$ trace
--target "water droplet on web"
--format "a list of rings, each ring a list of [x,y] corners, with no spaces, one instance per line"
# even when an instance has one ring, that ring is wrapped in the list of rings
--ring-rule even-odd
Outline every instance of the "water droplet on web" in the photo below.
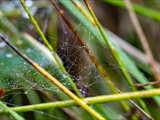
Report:
[[[23,42],[24,41],[18,40],[16,43],[19,45],[21,45]]]
[[[67,78],[68,76],[68,74],[63,74],[63,78]]]
[[[59,89],[57,89],[56,92],[59,92]]]
[[[69,44],[67,42],[63,42],[65,43],[63,44],[67,46]]]
[[[90,108],[93,108],[93,105],[91,103]]]
[[[29,29],[31,30],[35,27],[32,25],[33,24],[29,25]]]
[[[25,51],[28,53],[29,53],[33,50],[30,48],[29,48]]]
[[[44,112],[39,112],[42,114],[44,114]]]
[[[79,76],[79,79],[82,79],[82,76]]]
[[[14,56],[10,53],[7,53],[6,56],[8,58],[12,58]]]
[[[28,7],[32,6],[33,2],[31,1],[26,1],[26,6]]]
[[[4,42],[0,42],[0,48],[2,48],[6,46],[6,43]]]
[[[42,41],[42,38],[40,37],[37,39],[40,41]]]
[[[89,56],[92,56],[92,54],[93,53],[89,52]]]
[[[84,100],[83,103],[86,104],[88,103],[88,100]]]
[[[54,52],[51,52],[52,55],[57,53],[53,51]]]

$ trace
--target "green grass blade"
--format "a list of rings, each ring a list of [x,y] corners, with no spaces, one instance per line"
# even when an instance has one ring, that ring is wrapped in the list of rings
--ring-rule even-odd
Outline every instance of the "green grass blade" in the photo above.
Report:
[[[1,110],[2,108],[5,112],[6,111],[12,115],[15,119],[16,120],[25,120],[25,119],[12,110],[0,101]]]
[[[150,9],[147,8],[136,4],[132,3],[133,8],[136,13],[140,15],[142,15],[149,18],[153,19],[157,21],[160,21],[160,12]],[[116,6],[126,9],[125,2],[124,4],[123,0],[122,1],[120,0],[100,0],[102,1]]]
[[[158,88],[159,89],[150,90],[146,90],[134,92],[129,92],[121,94],[107,95],[92,97],[84,98],[80,99],[82,100],[88,104],[93,104],[104,103],[117,101],[122,100],[132,99],[139,98],[146,98],[155,96],[159,96],[160,94],[160,89]],[[34,110],[40,110],[52,108],[56,108],[67,107],[71,106],[78,105],[74,100],[67,100],[65,101],[59,101],[55,102],[43,103],[39,104],[31,105],[16,107],[11,107],[12,110],[16,112],[26,112]],[[8,111],[2,110],[1,109],[0,113],[8,113]]]

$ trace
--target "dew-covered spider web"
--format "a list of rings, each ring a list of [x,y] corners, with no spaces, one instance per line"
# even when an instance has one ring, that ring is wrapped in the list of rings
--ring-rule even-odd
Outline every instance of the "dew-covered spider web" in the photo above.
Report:
[[[40,5],[36,7],[37,2],[26,1],[26,3],[42,29],[45,36],[49,41],[58,55],[63,65],[65,66],[67,73],[63,73],[58,66],[49,50],[45,46],[44,48],[44,43],[41,38],[38,34],[33,25],[29,19],[18,1],[7,2],[5,1],[0,7],[4,11],[10,6],[12,6],[8,12],[16,8],[16,7],[22,11],[21,17],[13,16],[9,19],[5,17],[1,18],[1,23],[5,26],[0,26],[1,30],[4,27],[8,33],[1,33],[21,51],[47,71],[73,92],[75,92],[67,79],[67,76],[70,75],[75,84],[79,90],[83,97],[87,97],[107,94],[111,93],[102,75],[100,74],[95,65],[91,60],[85,50],[85,46],[81,46],[77,39],[70,30],[64,22],[60,15],[58,15],[53,6],[46,2],[47,7],[42,5],[44,1],[39,1]],[[63,93],[54,85],[51,82],[38,72],[29,64],[18,55],[1,40],[0,41],[0,87],[5,91],[4,95],[0,99],[5,103],[10,106],[18,106],[22,105],[39,103],[48,101],[41,93],[43,92],[53,97],[58,100],[69,99],[65,96],[63,99]],[[120,69],[119,67],[106,47],[102,44],[97,42],[97,38],[95,38],[94,33],[87,29],[85,27],[81,22],[77,20],[68,12],[64,9],[68,18],[75,27],[75,29],[82,38],[87,46],[100,62],[104,69],[112,76],[113,80],[117,77],[120,79],[124,79],[120,73]],[[55,119],[66,119],[59,117],[58,113],[52,114],[53,111],[59,109],[57,108],[46,111],[35,111],[35,118],[40,114],[40,115]],[[113,81],[114,84],[125,90],[125,88],[130,89],[129,86],[121,81]]]

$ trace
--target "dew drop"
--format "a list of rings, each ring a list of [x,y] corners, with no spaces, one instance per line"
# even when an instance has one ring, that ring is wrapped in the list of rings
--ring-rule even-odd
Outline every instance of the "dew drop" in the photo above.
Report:
[[[88,100],[84,100],[83,103],[86,104],[88,103]]]
[[[44,114],[44,112],[39,112],[42,114]]]
[[[42,40],[41,36],[40,38],[38,38],[39,41],[43,41]]]
[[[26,1],[26,3],[27,7],[28,7],[32,6],[33,2],[31,1]]]
[[[7,53],[6,56],[8,58],[12,58],[14,56],[10,53]]]
[[[67,78],[68,74],[63,74],[63,78]]]
[[[64,42],[64,45],[67,46],[69,44],[66,42]]]
[[[33,50],[31,48],[27,48],[26,52],[29,53]]]
[[[24,41],[18,40],[16,43],[19,45],[21,45],[23,42]]]
[[[57,89],[56,92],[59,92],[59,89]]]
[[[6,43],[4,42],[0,42],[0,48],[2,48],[6,46]]]
[[[51,52],[52,55],[57,54],[55,52]]]
[[[0,63],[1,66],[6,64],[4,63]]]

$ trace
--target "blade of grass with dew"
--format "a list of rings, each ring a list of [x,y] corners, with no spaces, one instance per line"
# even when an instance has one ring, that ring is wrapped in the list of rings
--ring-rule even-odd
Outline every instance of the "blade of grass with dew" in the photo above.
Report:
[[[29,67],[26,63],[24,67],[23,61],[25,63],[20,57],[15,55],[10,59],[6,60],[6,54],[10,52],[8,48],[4,49],[1,49],[1,51],[0,53],[4,53],[3,55],[1,54],[0,56],[0,60],[4,65],[2,66],[1,67],[2,71],[0,71],[0,75],[1,73],[3,76],[3,82],[1,78],[1,85],[0,83],[1,88],[8,89],[12,88],[8,83],[7,85],[6,80],[11,80],[11,82],[15,80],[16,80],[18,87],[18,89],[24,89],[25,92],[30,86],[31,85],[27,86],[26,81],[27,80],[23,78],[28,78],[32,81],[34,81],[33,85],[34,84],[38,84],[39,88],[51,93],[52,95],[52,91],[56,91],[57,89],[53,84],[46,79],[40,74],[35,71],[32,67]],[[4,17],[0,19],[0,30],[2,27],[2,29],[4,33],[8,33],[13,37],[19,40],[12,40],[12,42],[16,45],[16,44],[18,41],[22,44],[16,46],[26,54],[28,55],[34,60],[42,65],[43,63],[43,68],[44,68],[51,72],[53,76],[57,76],[55,77],[69,88],[71,88],[68,81],[64,79],[63,75],[59,69],[54,69],[58,67],[57,66],[55,61],[49,50],[42,45],[36,40],[26,33],[20,33],[10,22],[7,18]],[[34,114],[36,118],[37,119],[41,118],[42,119],[50,119],[49,116],[45,116],[36,112],[34,112]],[[22,71],[23,70],[23,74],[24,73],[22,77],[20,76],[16,76],[16,73],[17,75],[19,70],[21,75]],[[16,102],[16,100],[20,95],[13,99],[13,103],[16,104],[20,104]],[[35,96],[36,95],[31,95],[34,96],[34,101],[36,101],[36,103],[39,103]],[[67,98],[69,97],[63,94],[63,97],[65,97],[65,99],[69,99]],[[31,50],[29,53],[27,52],[28,48]],[[62,91],[57,94],[62,95]],[[29,100],[32,104],[32,99],[30,99]],[[15,73],[15,75],[13,71],[18,71]],[[33,55],[30,53],[34,52],[34,54]],[[28,94],[27,92],[27,96],[31,96]],[[8,65],[6,67],[5,63],[6,64]],[[9,74],[12,73],[12,76]],[[13,83],[13,84],[14,85],[16,83]],[[26,68],[24,70],[22,69]],[[14,79],[13,76],[13,74],[14,75]],[[28,80],[27,84],[29,82]],[[37,88],[32,88],[35,89]],[[7,91],[6,94],[8,93]],[[48,67],[49,65],[49,69]],[[3,70],[3,74],[2,72]],[[36,75],[36,79],[35,77]]]
[[[6,31],[11,31],[9,32],[13,39],[12,40],[12,41],[16,46],[17,42],[15,39],[19,39],[19,42],[23,43],[21,45],[17,45],[18,48],[26,54],[28,55],[34,60],[39,63],[43,63],[43,67],[46,68],[49,64],[52,69],[48,69],[53,73],[53,76],[58,76],[57,79],[62,80],[62,83],[67,83],[67,82],[63,77],[63,73],[58,69],[53,70],[55,69],[53,68],[57,68],[57,66],[52,57],[52,56],[53,55],[49,56],[49,50],[39,43],[34,39],[27,34],[21,34],[10,22],[7,18],[3,17],[1,17],[0,22],[0,29],[3,29],[3,32],[9,33]],[[7,61],[7,66],[2,66],[1,65],[1,70],[3,68],[4,75],[6,76],[6,79],[10,79],[9,76],[10,76],[9,74],[15,70],[20,71],[24,68],[24,66],[23,62],[25,61],[20,62],[21,60],[22,59],[18,56],[13,56],[12,58],[12,62],[14,62],[14,66],[10,61],[5,59],[7,53],[10,52],[8,49],[5,49],[1,50],[1,58],[0,60],[6,63]],[[36,75],[40,77],[35,78],[34,75],[35,77],[34,73],[32,76],[32,74],[34,70],[31,68],[26,64],[26,71],[27,69],[31,69],[30,73],[23,71],[26,73],[23,75],[28,76],[30,76],[34,81],[38,83],[41,78],[41,75],[39,74]],[[34,50],[34,55],[31,54],[26,51],[29,47],[31,49],[29,50]],[[23,82],[18,82],[20,83],[24,83],[24,79],[23,81],[22,78],[17,76],[18,77],[14,78]],[[53,84],[48,83],[48,84],[52,89],[53,85]],[[6,88],[9,88],[5,85],[9,85],[4,83],[5,84],[3,87],[6,86]],[[41,58],[45,58],[46,59],[45,61]],[[16,68],[14,67],[15,65],[16,67]],[[41,51],[43,52],[38,52]],[[9,68],[11,69],[8,69]],[[6,71],[8,72],[5,72]]]
[[[118,54],[120,54],[121,63],[122,61],[125,65],[125,68],[129,70],[134,77],[141,83],[147,83],[148,81],[147,79],[142,72],[138,70],[138,69],[134,63],[132,61],[123,50],[122,51],[116,42],[115,42],[110,34],[106,33],[109,39],[109,41],[113,47],[117,50]],[[100,42],[104,45],[106,45],[104,40],[103,39],[101,35],[97,30],[98,29],[94,27],[88,20],[74,5],[71,1],[66,1],[60,0],[60,1],[63,5],[64,6],[77,18],[85,25],[87,29],[91,31],[91,32],[95,34],[95,35],[99,41]],[[155,100],[158,104],[160,107],[160,98],[158,97],[154,97]],[[145,87],[145,89],[153,89],[153,87],[152,86],[149,86]],[[79,1],[75,1],[78,2],[81,4]],[[84,6],[82,5],[81,5],[82,7]],[[86,10],[85,7],[84,10]],[[96,42],[98,42],[97,40]],[[123,67],[122,69],[124,69]]]
[[[151,75],[152,75],[152,72],[149,66],[145,64],[144,64],[141,62],[140,62],[132,57],[131,58],[135,60],[133,61],[137,63],[135,64],[142,69],[144,69],[142,70],[146,72]],[[5,13],[4,15],[4,13],[0,11],[0,15],[3,20],[3,24],[1,21],[0,24],[0,25],[4,25],[4,22],[7,23],[5,25],[10,26],[14,26],[10,24],[12,23],[8,23],[10,22],[6,19],[2,18],[2,17],[7,15]],[[10,27],[13,29],[11,30],[15,35],[19,33],[17,32],[16,28]],[[7,28],[3,27],[3,30]],[[8,17],[8,12],[7,14]],[[11,16],[11,13],[9,13],[10,14]],[[46,53],[45,55],[47,55]],[[87,11],[86,10],[86,12],[87,12]],[[20,13],[19,12],[19,14],[20,14]],[[13,16],[14,15],[12,15],[12,16]]]
[[[53,56],[48,53],[47,52],[48,49],[44,48],[45,49],[41,49],[45,46],[43,46],[39,43],[32,37],[28,34],[27,33],[23,33],[23,34],[18,31],[12,23],[9,22],[7,18],[3,17],[1,17],[0,22],[0,29],[1,27],[4,33],[8,33],[13,37],[16,39],[21,40],[23,44],[19,45],[17,45],[18,48],[26,54],[28,55],[30,55],[26,53],[26,50],[29,47],[31,50],[36,49],[38,50],[38,54],[35,50],[34,53],[37,55],[35,56],[29,56],[34,60],[35,60],[39,63],[41,63],[43,62],[43,64],[48,63],[42,67],[46,68],[45,66],[48,64],[50,64],[49,66],[50,66],[48,70],[48,68],[46,69],[53,73],[52,75],[54,76],[68,87],[71,88],[71,87],[66,79],[64,79],[63,75],[59,69],[58,69],[56,64],[54,61]],[[42,75],[41,77],[41,74],[38,74],[36,75],[40,77],[33,77],[36,76],[31,74],[36,72],[29,67],[28,69],[35,72],[30,72],[29,74],[26,70],[25,76],[30,76],[30,80],[31,79],[38,82],[36,82],[35,83],[39,84],[39,80],[44,80],[45,82],[49,80],[44,79]],[[20,67],[21,60],[23,62],[19,56],[15,56],[12,58],[12,62],[14,62],[14,65],[14,66],[19,67]],[[8,64],[7,67],[5,66],[3,70],[5,69],[9,70],[8,69],[9,66],[11,72],[8,71],[3,73],[8,73],[8,74],[13,73],[11,68],[17,71],[18,70],[13,68],[15,67],[12,67],[13,63],[9,64],[7,63],[11,63],[9,62],[6,63]],[[45,88],[43,89],[44,91],[46,87],[47,88],[49,88],[45,90],[47,91],[52,91],[51,87],[52,88],[55,88],[53,84],[51,82],[51,85],[49,85],[45,84]],[[64,97],[61,99],[68,99],[68,96],[63,93],[63,95],[61,91],[59,91],[58,94],[59,97],[62,96]],[[17,77],[16,80],[21,80],[21,82],[17,82],[23,84],[24,82],[24,81],[21,77]],[[44,59],[40,59],[46,57],[49,61],[43,61]],[[6,86],[7,87],[5,82],[4,80],[4,85],[0,84],[3,86],[2,88]],[[12,42],[16,44],[17,40],[12,40]],[[27,48],[24,46],[20,46],[24,44],[29,46]],[[1,55],[2,58],[4,56],[5,59],[5,54],[8,52],[6,51],[4,55]],[[7,77],[6,78],[7,80],[9,75],[6,74]],[[41,86],[40,87],[44,85],[43,83],[39,85]],[[42,51],[42,57],[41,54],[39,52],[40,51]],[[17,86],[21,87],[21,85],[20,84]],[[41,60],[39,61],[39,62],[35,59]],[[22,65],[22,70],[23,68],[23,64]],[[26,69],[26,65],[27,65],[26,63],[25,67]],[[41,116],[41,118],[43,117],[45,116]],[[1,73],[4,75],[5,75],[5,74]],[[5,50],[7,50],[6,48]],[[39,44],[41,45],[38,45]],[[51,64],[50,63],[51,61]],[[57,69],[54,69],[55,68]],[[35,113],[36,115],[36,112]],[[39,119],[39,116],[38,117]]]
[[[20,51],[10,42],[1,35],[0,34],[1,39],[11,48],[19,55],[27,62],[33,67],[46,78],[55,85],[66,94],[76,102],[87,111],[92,115],[96,117],[98,119],[103,120],[107,120],[103,117],[97,112],[91,108],[79,98],[67,88],[56,79],[41,67],[35,62],[33,61]]]
[[[53,77],[46,71],[36,63],[30,59],[24,54],[21,52],[13,45],[6,39],[1,35],[0,34],[1,39],[8,45],[18,54],[27,62],[32,66],[45,77],[60,89],[71,98],[87,111],[92,115],[96,117],[96,118],[101,120],[105,120],[105,118],[103,117],[97,112],[91,108],[86,104],[79,98],[73,93],[62,84],[56,79]]]
[[[39,63],[43,63],[43,67],[50,71],[51,72],[53,76],[57,76],[56,78],[66,85],[70,88],[72,87],[68,86],[70,84],[65,80],[63,80],[63,74],[57,69],[52,69],[57,67],[56,66],[53,59],[52,58],[52,54],[51,56],[47,56],[50,54],[46,51],[49,50],[45,48],[33,38],[26,33],[21,34],[7,19],[3,19],[4,21],[2,22],[6,30],[6,34],[8,30],[9,29],[13,32],[13,34],[19,39],[18,41],[22,40],[22,44],[17,46],[20,50],[24,52],[25,54],[30,55],[31,58],[35,60]],[[10,73],[12,73],[14,76],[13,70],[15,71],[19,71],[19,69],[23,69],[24,67],[23,60],[18,56],[13,55],[15,56],[11,58],[13,63],[9,62],[11,61],[11,59],[6,61],[7,60],[3,60],[7,63],[7,66],[0,66],[5,68],[3,68],[4,73],[0,72],[3,75],[4,82],[1,81],[1,85],[0,86],[3,86],[0,88],[7,88],[9,89],[8,86],[5,81],[4,76],[6,76],[6,79],[10,79]],[[34,82],[40,85],[38,86],[45,91],[49,92],[53,90],[53,92],[55,87],[52,83],[46,84],[48,80],[47,80],[40,74],[34,74],[37,72],[31,69],[34,69],[27,66],[29,65],[25,64],[25,68],[29,68],[25,70],[27,71],[26,72],[24,71],[25,74],[22,76],[27,78],[29,77],[30,79],[36,81]],[[22,77],[17,76],[16,78],[14,77],[15,81],[21,81],[17,83],[17,84],[20,88],[24,86],[24,87],[28,87],[24,84],[26,80],[21,78]],[[4,53],[4,55],[1,54],[0,57],[0,61],[6,58],[6,56],[8,49],[3,49],[2,51],[1,49],[1,53],[5,50]],[[37,49],[39,50],[34,50],[34,55],[31,55],[31,53],[27,54],[26,49],[29,47],[30,50]],[[44,116],[35,112],[36,118],[37,118],[41,117],[43,120]],[[63,94],[63,98],[64,97],[68,99],[68,96],[67,96]],[[44,62],[44,58],[45,57],[49,60],[45,61]],[[45,81],[41,83],[43,84],[39,84],[39,80],[40,81]],[[17,42],[17,40],[12,40],[12,42]],[[57,94],[62,95],[61,91]],[[48,64],[50,66],[49,69],[47,68]],[[22,39],[21,39],[17,36],[21,36]],[[30,99],[30,102],[32,102],[32,99]],[[36,75],[37,77],[35,78],[34,76]],[[11,78],[12,82],[13,80],[13,78]],[[27,44],[27,48],[25,47]],[[16,75],[18,72],[15,73],[15,74]],[[6,26],[8,25],[9,28]],[[32,70],[34,72],[31,72]],[[1,23],[0,26],[2,25]],[[41,52],[38,51],[43,51]],[[4,61],[3,63],[5,64]],[[5,21],[5,23],[3,22]],[[44,51],[44,55],[43,53]],[[16,69],[15,67],[16,65]],[[30,72],[28,72],[29,70]],[[22,82],[22,86],[21,84]],[[11,28],[13,29],[10,29]],[[3,30],[4,32],[4,29]],[[25,39],[26,38],[28,39]],[[42,49],[43,48],[45,49]],[[3,83],[5,84],[2,84]],[[25,91],[25,88],[24,89]]]
[[[80,92],[79,91],[77,87],[74,83],[72,79],[68,73],[67,72],[65,68],[62,64],[58,56],[51,45],[50,44],[44,35],[42,31],[36,21],[32,15],[30,11],[25,4],[24,0],[19,0],[24,9],[28,15],[30,19],[35,27],[35,28],[41,37],[43,41],[51,52],[56,61],[60,68],[60,69],[63,73],[64,74],[68,74],[67,77],[67,78],[74,90],[76,94],[80,97],[82,97]]]

